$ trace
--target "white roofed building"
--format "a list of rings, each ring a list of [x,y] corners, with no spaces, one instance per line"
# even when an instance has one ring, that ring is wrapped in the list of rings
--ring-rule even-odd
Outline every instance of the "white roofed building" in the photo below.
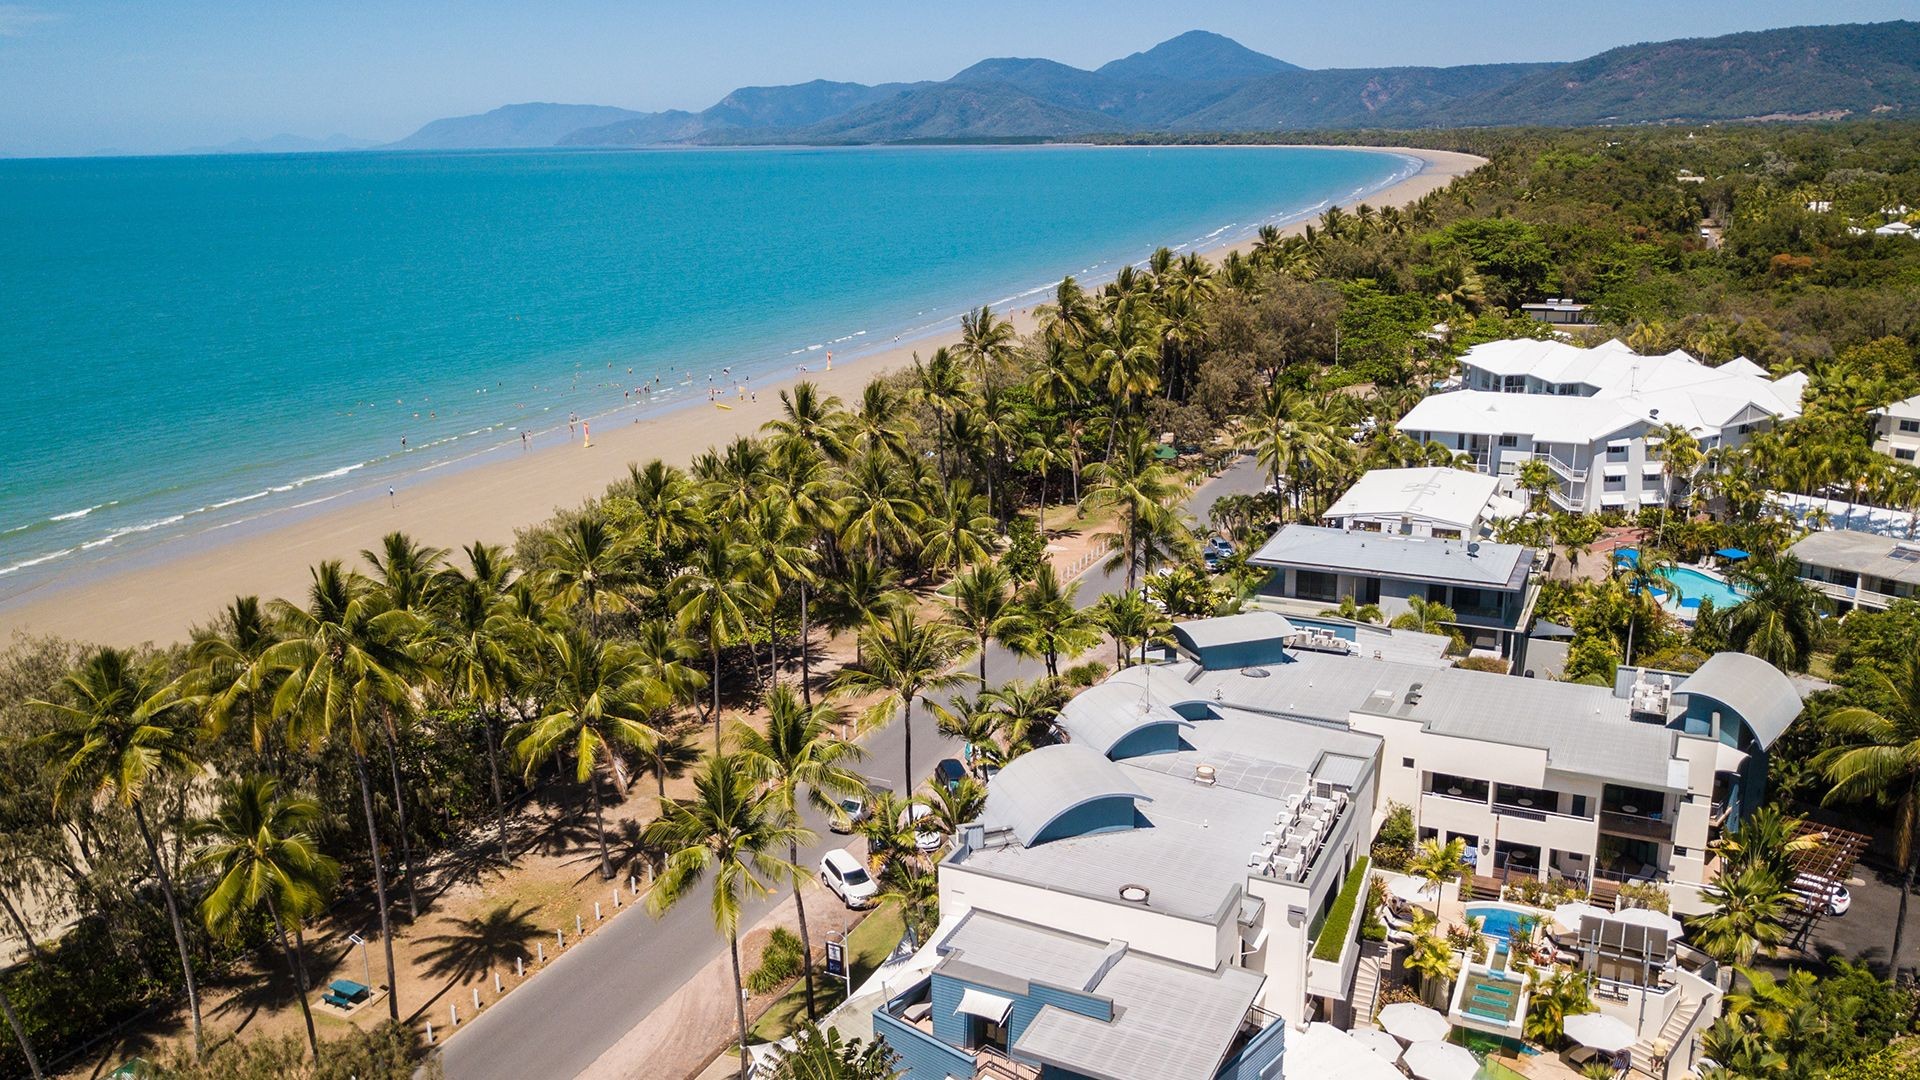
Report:
[[[1462,358],[1461,390],[1428,396],[1398,422],[1400,431],[1469,455],[1476,469],[1498,479],[1502,492],[1512,494],[1519,465],[1532,457],[1546,460],[1559,482],[1548,496],[1560,509],[1585,512],[1611,508],[1627,511],[1667,502],[1672,481],[1664,475],[1660,431],[1670,423],[1684,427],[1705,450],[1735,445],[1778,420],[1798,416],[1807,379],[1800,372],[1772,380],[1763,368],[1743,358],[1711,367],[1680,351],[1643,357],[1616,340],[1587,350],[1564,342],[1512,339],[1477,345]]]
[[[1484,535],[1497,518],[1517,516],[1525,506],[1497,493],[1498,478],[1460,469],[1423,467],[1417,468],[1376,469],[1365,474],[1322,515],[1322,523],[1330,528],[1401,535],[1458,539]]]
[[[1912,465],[1920,455],[1920,394],[1876,410],[1874,451]]]

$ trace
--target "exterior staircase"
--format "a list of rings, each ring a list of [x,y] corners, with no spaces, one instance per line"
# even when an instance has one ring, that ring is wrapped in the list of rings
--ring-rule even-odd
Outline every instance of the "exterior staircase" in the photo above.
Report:
[[[1350,1000],[1353,1013],[1353,1026],[1374,1026],[1373,1018],[1376,1012],[1379,990],[1384,979],[1384,969],[1391,959],[1391,946],[1384,942],[1361,941]]]
[[[1650,1076],[1661,1077],[1653,1068],[1653,1042],[1662,1040],[1669,1049],[1669,1061],[1674,1057],[1684,1058],[1683,1040],[1691,1023],[1702,1007],[1702,1001],[1698,999],[1685,999],[1663,1025],[1655,1039],[1636,1042],[1631,1048],[1633,1063],[1636,1069]]]

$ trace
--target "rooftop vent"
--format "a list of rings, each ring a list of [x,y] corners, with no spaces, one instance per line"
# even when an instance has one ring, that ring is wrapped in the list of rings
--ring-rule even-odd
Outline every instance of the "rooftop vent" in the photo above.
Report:
[[[1147,887],[1136,884],[1127,884],[1120,887],[1119,895],[1122,900],[1134,903],[1146,903],[1150,894]]]
[[[1195,769],[1195,781],[1202,784],[1211,785],[1215,783],[1216,777],[1216,771],[1214,767],[1208,764],[1198,764]]]
[[[1422,693],[1424,684],[1421,682],[1415,682],[1409,688],[1405,696],[1405,704],[1411,706],[1419,703],[1422,697]]]

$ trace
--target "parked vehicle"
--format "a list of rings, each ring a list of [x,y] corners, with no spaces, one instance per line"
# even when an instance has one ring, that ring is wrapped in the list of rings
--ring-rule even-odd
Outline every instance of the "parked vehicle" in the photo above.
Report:
[[[864,797],[856,795],[841,796],[834,800],[838,811],[830,817],[829,828],[835,833],[850,834],[865,820],[870,812]]]
[[[939,761],[935,767],[934,774],[935,780],[950,791],[957,789],[960,783],[968,777],[967,769],[958,759],[948,758]]]
[[[1830,916],[1838,916],[1846,914],[1851,904],[1850,892],[1843,883],[1831,882],[1813,875],[1801,874],[1794,879],[1793,890],[1806,906],[1812,907],[1821,903],[1824,895],[1825,913]]]
[[[820,877],[822,882],[850,908],[858,909],[870,906],[878,894],[877,884],[860,861],[845,849],[835,849],[825,854],[820,863]]]
[[[908,822],[915,826],[914,837],[916,846],[920,851],[929,852],[940,849],[946,838],[938,831],[924,831],[918,827],[918,823],[932,816],[931,808],[923,804],[915,803],[908,812]]]

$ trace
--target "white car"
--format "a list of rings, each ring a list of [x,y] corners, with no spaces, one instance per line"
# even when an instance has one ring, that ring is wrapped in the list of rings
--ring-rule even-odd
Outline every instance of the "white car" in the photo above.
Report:
[[[835,849],[825,854],[820,863],[820,877],[822,882],[850,908],[865,908],[873,903],[878,893],[877,884],[860,861],[845,849]]]
[[[934,851],[941,847],[945,839],[939,831],[926,831],[916,828],[914,834],[916,847],[923,852]],[[908,823],[917,823],[932,816],[932,809],[925,804],[915,803],[909,811]]]
[[[864,798],[857,795],[840,796],[834,800],[839,811],[829,818],[829,829],[835,833],[850,834],[865,820],[868,810]]]
[[[1794,879],[1793,890],[1809,908],[1819,904],[1823,892],[1825,897],[1825,914],[1832,916],[1842,916],[1850,909],[1851,899],[1850,892],[1845,885],[1838,882],[1830,883],[1813,875],[1801,874]]]

